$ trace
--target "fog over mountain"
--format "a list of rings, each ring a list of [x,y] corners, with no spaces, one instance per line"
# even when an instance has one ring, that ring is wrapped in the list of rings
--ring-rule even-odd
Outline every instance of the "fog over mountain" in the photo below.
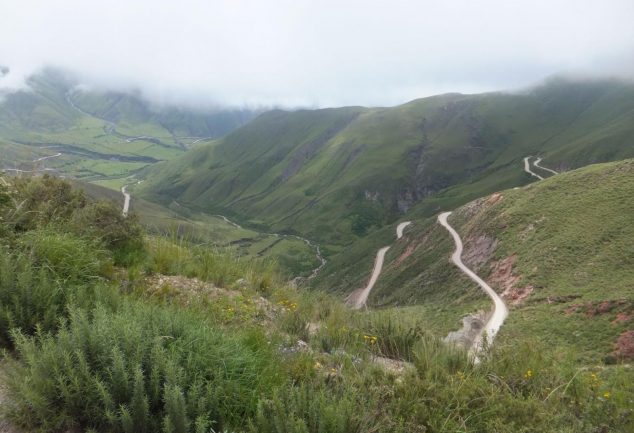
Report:
[[[470,92],[516,88],[532,84],[556,73],[587,77],[602,75],[634,77],[634,4],[631,0],[582,1],[566,0],[498,1],[380,1],[340,0],[308,1],[184,0],[176,2],[142,0],[131,2],[110,2],[67,0],[57,2],[29,0],[18,2],[0,1],[0,65],[11,67],[9,73],[0,76],[0,88],[11,89],[23,87],[25,78],[42,67],[53,66],[75,72],[87,85],[110,90],[138,89],[144,97],[158,104],[257,106],[287,106],[393,105],[418,97],[451,91]]]

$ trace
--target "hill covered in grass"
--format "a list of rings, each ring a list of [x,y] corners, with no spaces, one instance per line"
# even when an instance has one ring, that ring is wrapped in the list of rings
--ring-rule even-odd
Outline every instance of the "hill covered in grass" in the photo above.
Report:
[[[580,82],[554,79],[541,86],[520,93],[492,93],[476,95],[449,94],[417,100],[392,108],[371,108],[351,107],[334,109],[267,112],[249,124],[215,143],[195,149],[172,161],[158,165],[148,172],[142,193],[148,198],[168,204],[177,199],[181,205],[209,212],[231,214],[242,220],[280,230],[295,231],[329,245],[331,252],[393,221],[419,203],[426,215],[432,215],[438,208],[453,208],[492,191],[524,184],[528,180],[522,170],[522,159],[528,155],[542,155],[546,165],[562,171],[595,162],[614,160],[634,156],[634,85],[613,80]]]
[[[555,348],[534,337],[520,334],[488,350],[477,365],[470,361],[465,352],[443,343],[425,330],[423,320],[406,320],[400,307],[377,314],[353,311],[326,294],[308,293],[285,286],[272,268],[261,262],[240,262],[199,246],[191,248],[145,234],[134,220],[122,218],[118,208],[102,203],[88,203],[83,195],[61,180],[48,178],[0,181],[0,344],[3,349],[0,367],[0,428],[54,433],[59,431],[201,433],[209,430],[278,433],[318,433],[494,431],[506,433],[542,431],[584,432],[632,430],[632,370],[623,365],[605,367],[579,362],[571,348]]]
[[[4,151],[0,156],[0,168],[41,169],[42,164],[37,163],[37,158],[62,152],[62,156],[47,161],[47,166],[67,175],[89,180],[125,177],[149,164],[173,158],[198,141],[211,140],[222,136],[253,119],[260,112],[248,110],[201,109],[197,110],[153,105],[134,93],[120,93],[92,90],[77,86],[79,82],[69,74],[53,69],[47,69],[28,78],[28,88],[2,95],[0,102],[0,147],[22,148],[23,158],[8,158]]]
[[[619,357],[630,358],[634,353],[631,337],[634,320],[633,273],[634,205],[634,159],[620,162],[593,165],[557,175],[522,187],[497,192],[471,202],[455,210],[448,220],[462,236],[464,246],[463,261],[503,296],[510,308],[510,314],[498,336],[499,341],[511,341],[531,334],[556,347],[573,347],[583,358],[610,362]],[[368,237],[363,245],[356,245],[330,260],[331,272],[317,279],[316,285],[345,294],[365,284],[371,270],[373,257],[367,255],[367,250],[394,243],[387,255],[384,270],[369,299],[370,306],[383,307],[394,305],[417,305],[415,312],[441,336],[458,327],[461,316],[490,307],[488,298],[448,260],[454,246],[448,233],[436,221],[415,207],[407,216],[413,223],[399,242],[389,238],[381,233]]]
[[[195,212],[176,206],[170,208],[138,198],[133,191],[130,203],[130,210],[149,233],[170,238],[179,243],[190,245],[204,245],[245,261],[261,259],[273,260],[279,267],[280,273],[287,279],[309,276],[321,263],[316,256],[316,248],[299,238],[259,232],[251,229],[240,227],[218,216]],[[84,191],[86,196],[94,200],[106,200],[121,208],[124,200],[122,192],[90,183],[70,181],[75,187]],[[128,190],[133,190],[135,184],[128,185]]]

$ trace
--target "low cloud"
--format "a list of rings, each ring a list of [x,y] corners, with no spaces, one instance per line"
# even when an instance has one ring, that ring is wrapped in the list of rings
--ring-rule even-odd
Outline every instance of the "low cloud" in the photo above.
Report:
[[[79,0],[0,2],[3,24],[0,28],[0,65],[11,67],[11,72],[0,78],[0,88],[17,89],[28,75],[47,65],[73,71],[85,83],[98,88],[121,90],[135,89],[157,104],[283,106],[393,105],[418,97],[451,91],[474,92],[522,87],[557,73],[634,78],[634,3],[630,0],[607,0],[600,2],[561,0],[505,1],[373,1],[233,0],[211,1],[181,0],[177,2],[150,0],[111,2]]]

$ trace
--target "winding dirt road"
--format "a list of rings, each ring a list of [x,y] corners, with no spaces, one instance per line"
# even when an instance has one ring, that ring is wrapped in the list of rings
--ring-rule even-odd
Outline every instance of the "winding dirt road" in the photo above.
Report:
[[[315,278],[324,267],[328,261],[323,257],[320,246],[307,239],[300,236],[294,235],[288,235],[277,233],[261,233],[263,234],[278,237],[284,237],[286,238],[291,237],[302,241],[315,250],[315,257],[319,260],[320,264],[312,270],[310,275],[306,277],[299,276],[294,278],[292,281],[296,283],[303,280],[309,280]],[[224,222],[238,229],[242,229],[243,227],[227,218],[226,216],[218,214],[213,215],[214,216],[223,219]],[[177,205],[181,206],[180,204],[176,203]]]
[[[380,276],[384,262],[385,255],[390,248],[389,245],[378,250],[375,260],[373,270],[369,281],[365,288],[361,290],[358,289],[351,293],[346,299],[346,303],[353,309],[359,309],[366,305],[367,299],[373,287]],[[396,229],[397,240],[402,238],[404,229],[412,223],[410,221],[399,223]]]
[[[528,156],[524,158],[524,171],[537,178],[540,180],[543,180],[544,178],[531,170],[530,165],[529,159],[533,157],[532,156]]]
[[[533,163],[534,166],[551,173],[556,175],[558,172],[554,170],[547,168],[539,164],[542,160],[542,158],[537,158]]]
[[[55,172],[58,170],[54,169],[45,167],[37,169],[29,170],[25,170],[14,168],[0,169],[4,172],[25,173],[32,173],[51,172]],[[46,160],[62,156],[63,155],[60,151],[59,153],[38,158],[31,161],[33,163],[39,163]],[[56,146],[43,146],[39,148],[41,149],[58,147]]]
[[[544,177],[532,171],[530,167],[530,161],[529,161],[532,156],[528,156],[524,158],[524,171],[537,178],[540,180],[544,180]],[[543,158],[539,157],[533,162],[533,166],[545,171],[552,173],[553,175],[560,174],[556,171],[539,165]]]
[[[62,156],[62,153],[60,152],[56,153],[58,154],[46,156],[38,158],[32,161],[35,163],[40,162],[45,160]]]
[[[121,191],[124,197],[124,202],[122,212],[123,217],[127,217],[129,213],[129,208],[131,199],[131,195],[127,192],[127,187],[134,184],[130,184],[122,186]],[[145,180],[140,180],[136,182],[137,185],[142,183]]]
[[[122,213],[123,216],[126,217],[128,216],[131,197],[129,193],[126,192],[127,185],[124,185],[121,189],[121,191],[124,197],[124,201]]]
[[[456,248],[451,257],[454,264],[464,273],[481,287],[492,300],[494,304],[494,310],[489,320],[479,333],[472,345],[470,350],[470,354],[477,356],[483,347],[483,337],[486,330],[487,347],[491,345],[498,331],[508,315],[508,308],[501,298],[487,283],[471,270],[462,262],[461,257],[463,249],[463,245],[460,237],[456,231],[452,228],[447,219],[451,212],[443,212],[438,217],[438,222],[449,231],[453,238]]]

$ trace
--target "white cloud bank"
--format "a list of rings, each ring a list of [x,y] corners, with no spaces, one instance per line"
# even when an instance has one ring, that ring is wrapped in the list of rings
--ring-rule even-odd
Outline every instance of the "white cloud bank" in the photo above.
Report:
[[[565,73],[634,77],[634,1],[630,0],[498,0],[379,1],[365,0],[254,0],[104,1],[82,0],[0,0],[0,65],[10,66],[12,72],[0,80],[2,87],[18,86],[23,77],[44,66],[56,66],[77,72],[85,82],[111,89],[138,89],[151,100],[164,103],[303,106],[368,105],[392,105],[418,97],[450,91],[473,92],[526,86],[552,74]]]

